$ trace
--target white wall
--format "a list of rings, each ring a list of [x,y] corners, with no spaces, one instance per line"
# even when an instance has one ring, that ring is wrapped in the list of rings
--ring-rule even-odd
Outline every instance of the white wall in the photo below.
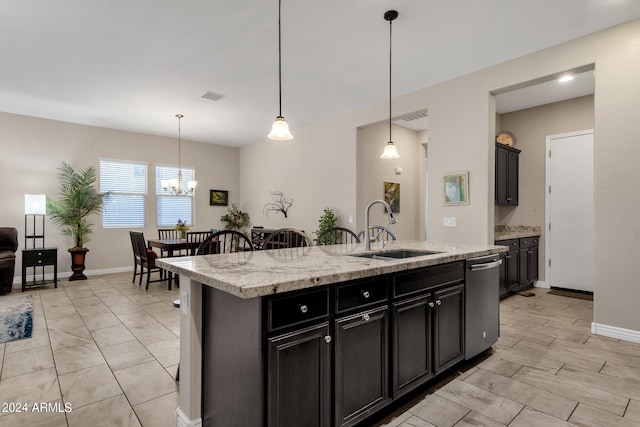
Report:
[[[4,153],[0,157],[0,181],[6,184],[0,195],[0,225],[18,228],[20,249],[24,248],[24,193],[43,194],[57,200],[57,166],[64,160],[76,169],[92,166],[99,170],[98,157],[147,162],[149,196],[146,203],[146,227],[142,229],[146,237],[157,237],[154,164],[177,165],[177,139],[146,135],[10,114],[0,113],[0,136]],[[226,211],[225,207],[209,206],[209,189],[229,190],[230,201],[239,201],[239,149],[182,140],[182,162],[184,166],[195,167],[198,184],[195,197],[194,230],[206,230],[213,227],[220,228],[220,218]],[[85,245],[91,250],[87,255],[86,268],[90,271],[106,271],[133,268],[131,244],[127,229],[101,229],[101,218],[98,214],[93,219],[96,226],[91,241]],[[74,245],[69,237],[63,235],[48,219],[46,225],[46,246],[58,248],[58,273],[70,272],[70,256],[65,249]],[[16,264],[16,276],[21,275],[21,254],[19,249]],[[183,129],[188,123],[183,122]]]

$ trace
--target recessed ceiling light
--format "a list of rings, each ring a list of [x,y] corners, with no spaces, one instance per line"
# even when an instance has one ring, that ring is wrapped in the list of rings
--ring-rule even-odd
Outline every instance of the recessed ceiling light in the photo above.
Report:
[[[557,80],[562,83],[568,82],[574,79],[575,78],[571,75],[564,75]]]

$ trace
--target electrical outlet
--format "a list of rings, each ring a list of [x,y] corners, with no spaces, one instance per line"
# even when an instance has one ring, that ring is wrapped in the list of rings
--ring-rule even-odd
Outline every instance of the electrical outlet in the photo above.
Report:
[[[180,306],[181,312],[183,315],[188,316],[189,314],[189,309],[188,292],[185,290],[181,290],[180,293]]]
[[[443,220],[443,226],[448,227],[455,227],[456,225],[456,217],[444,217]]]
[[[348,223],[351,224],[353,223],[353,217],[351,214],[348,218]]]

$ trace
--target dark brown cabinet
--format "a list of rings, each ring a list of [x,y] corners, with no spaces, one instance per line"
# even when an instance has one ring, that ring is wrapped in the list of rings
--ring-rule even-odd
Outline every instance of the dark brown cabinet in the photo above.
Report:
[[[386,405],[389,399],[388,376],[388,310],[387,306],[359,313],[335,320],[335,411],[336,419],[335,426],[351,426]],[[308,425],[303,422],[294,425]]]
[[[502,144],[496,143],[495,158],[495,204],[502,206],[518,206],[519,173],[519,158],[520,150]]]
[[[463,263],[452,263],[398,275],[394,279],[394,293],[396,300],[393,304],[393,395],[394,399],[406,393],[462,360],[464,356],[464,273]]]
[[[500,299],[517,292],[531,287],[538,278],[539,246],[539,238],[538,236],[524,238],[503,240],[495,241],[495,244],[509,247],[509,251],[503,255],[503,263],[500,267]]]
[[[269,425],[286,427],[294,425],[315,426],[330,426],[331,412],[330,396],[331,388],[331,362],[330,339],[328,323],[318,325],[272,338],[268,340],[268,411]]]
[[[464,284],[459,285],[448,287],[434,292],[434,302],[435,306],[434,319],[434,372],[436,375],[464,359]]]
[[[37,248],[33,249],[22,249],[22,290],[23,292],[28,288],[41,286],[49,284],[54,284],[54,287],[57,288],[57,248]],[[45,279],[45,267],[49,266],[53,268],[53,279],[49,280]],[[33,268],[33,280],[29,281],[27,279],[27,268]],[[41,279],[36,278],[41,272]],[[38,267],[42,268],[39,272],[37,271]]]

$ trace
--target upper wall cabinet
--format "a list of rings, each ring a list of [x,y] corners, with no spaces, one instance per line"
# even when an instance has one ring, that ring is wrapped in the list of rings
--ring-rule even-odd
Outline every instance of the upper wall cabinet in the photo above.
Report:
[[[501,206],[514,206],[518,205],[518,195],[519,155],[521,150],[498,143],[496,143],[495,176],[495,204]]]

